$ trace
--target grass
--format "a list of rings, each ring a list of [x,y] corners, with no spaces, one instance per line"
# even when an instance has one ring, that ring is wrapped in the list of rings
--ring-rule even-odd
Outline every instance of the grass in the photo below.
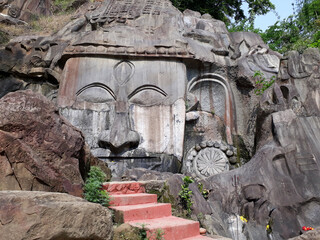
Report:
[[[0,46],[8,43],[10,39],[20,36],[37,35],[48,36],[53,34],[65,26],[71,19],[73,13],[63,13],[45,17],[41,17],[37,20],[33,20],[27,25],[11,25],[0,23]]]

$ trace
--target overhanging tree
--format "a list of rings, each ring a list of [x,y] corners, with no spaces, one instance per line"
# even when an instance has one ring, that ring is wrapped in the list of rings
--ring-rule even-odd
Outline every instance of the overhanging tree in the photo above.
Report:
[[[203,14],[208,12],[213,18],[221,20],[228,24],[232,18],[237,21],[247,18],[246,17],[242,8],[241,8],[244,2],[248,3],[249,9],[249,14],[252,16],[257,15],[261,15],[265,14],[276,7],[268,0],[223,0],[225,1],[217,0],[171,0],[174,6],[178,8],[179,10],[183,11],[186,9],[190,9],[199,12]]]
[[[290,16],[286,19],[278,22],[271,26],[263,33],[261,35],[265,42],[269,44],[272,49],[283,53],[290,50],[295,50],[302,51],[308,47],[313,47],[320,48],[320,0],[297,0],[296,5],[295,14]]]

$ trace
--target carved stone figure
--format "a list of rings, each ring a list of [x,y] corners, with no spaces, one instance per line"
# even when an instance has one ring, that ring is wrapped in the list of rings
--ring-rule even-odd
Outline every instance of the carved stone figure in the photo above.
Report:
[[[120,175],[130,164],[136,167],[157,167],[163,170],[176,172],[180,171],[178,167],[183,155],[183,145],[185,114],[185,104],[183,99],[185,94],[185,66],[177,61],[165,61],[161,60],[153,61],[134,59],[130,61],[114,58],[98,58],[70,58],[65,66],[58,96],[58,101],[63,115],[70,119],[71,123],[80,128],[84,133],[93,153],[98,157],[108,161],[110,167],[114,170],[114,174]],[[160,159],[152,154],[162,154],[173,155],[176,159],[168,158]],[[162,164],[168,168],[162,168]]]
[[[250,239],[285,239],[299,235],[300,225],[311,224],[315,227],[319,226],[319,214],[313,216],[312,209],[319,211],[319,116],[320,112],[319,75],[320,52],[310,48],[303,53],[290,52],[284,56],[269,49],[259,36],[253,33],[229,33],[223,23],[208,16],[188,10],[183,13],[174,8],[169,0],[114,0],[94,3],[86,9],[57,33],[48,37],[21,37],[10,42],[4,49],[0,49],[0,90],[0,96],[19,89],[30,89],[44,95],[57,105],[61,114],[82,132],[94,155],[109,164],[114,180],[121,179],[126,170],[139,168],[190,175],[200,181],[208,191],[207,209],[204,224],[209,224],[208,229],[225,236],[239,236]],[[267,81],[276,76],[276,82],[259,96],[254,93],[258,87],[253,76],[259,70]],[[242,216],[248,217],[248,223],[240,222]],[[271,224],[272,233],[266,231],[266,226]]]

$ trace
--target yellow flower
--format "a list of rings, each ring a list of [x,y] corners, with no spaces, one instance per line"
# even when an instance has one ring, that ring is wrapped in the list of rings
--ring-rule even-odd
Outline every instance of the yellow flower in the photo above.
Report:
[[[269,224],[266,226],[266,230],[269,230],[270,229],[270,225]]]
[[[248,221],[245,217],[241,216],[240,217],[240,218],[242,221],[247,223]]]

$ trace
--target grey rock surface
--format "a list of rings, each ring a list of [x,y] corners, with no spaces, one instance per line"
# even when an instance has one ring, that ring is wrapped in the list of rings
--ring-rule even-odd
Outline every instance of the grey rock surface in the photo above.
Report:
[[[320,228],[317,228],[311,231],[308,231],[299,236],[292,238],[288,239],[291,240],[316,240],[320,238]]]
[[[208,178],[203,181],[205,187],[210,190],[209,199],[209,203],[223,209],[223,213],[236,214],[241,214],[247,217],[251,221],[266,226],[271,222],[272,234],[274,239],[285,239],[299,235],[302,226],[310,224],[318,227],[320,220],[317,213],[319,210],[319,189],[320,183],[319,166],[319,148],[317,147],[317,139],[320,134],[320,121],[319,117],[297,117],[292,110],[287,110],[272,114],[272,122],[274,130],[274,140],[260,149],[249,163],[238,169]],[[246,225],[250,239],[255,239],[255,231],[250,229],[250,224]],[[259,239],[268,239],[266,234]],[[309,132],[312,128],[312,134]]]

